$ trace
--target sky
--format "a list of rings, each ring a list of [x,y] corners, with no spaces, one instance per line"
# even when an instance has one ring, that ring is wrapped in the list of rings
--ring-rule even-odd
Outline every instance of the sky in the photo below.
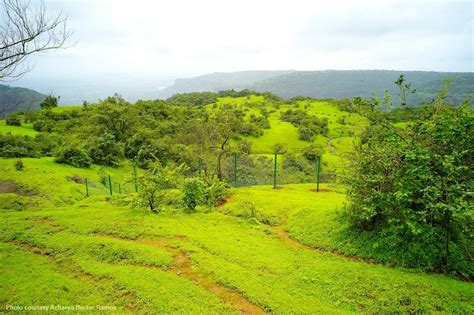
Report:
[[[70,85],[93,94],[107,86],[145,86],[151,90],[171,84],[175,78],[191,77],[214,72],[290,69],[299,70],[350,69],[376,69],[474,72],[473,45],[473,1],[440,0],[422,1],[374,1],[238,0],[187,0],[136,0],[132,1],[110,0],[45,0],[48,11],[54,13],[62,10],[68,17],[69,27],[75,32],[70,42],[73,46],[66,49],[45,54],[32,59],[33,71],[13,84],[35,88],[43,92]]]

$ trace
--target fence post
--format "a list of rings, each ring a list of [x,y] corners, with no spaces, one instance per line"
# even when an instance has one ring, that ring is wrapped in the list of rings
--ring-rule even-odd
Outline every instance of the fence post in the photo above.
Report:
[[[121,194],[121,185],[119,182],[118,187],[119,194]]]
[[[89,197],[88,181],[88,180],[89,179],[85,178],[85,182],[86,192],[86,197]]]
[[[113,195],[112,182],[111,177],[112,176],[108,175],[109,187],[109,191],[111,196]]]
[[[321,168],[320,165],[321,161],[321,157],[320,154],[317,158],[317,192],[319,192],[320,182],[320,172]]]
[[[274,156],[274,171],[273,178],[274,176],[273,183],[273,188],[276,189],[277,185],[277,155],[279,154],[275,153]]]
[[[237,187],[237,153],[233,153],[234,167],[234,187]]]

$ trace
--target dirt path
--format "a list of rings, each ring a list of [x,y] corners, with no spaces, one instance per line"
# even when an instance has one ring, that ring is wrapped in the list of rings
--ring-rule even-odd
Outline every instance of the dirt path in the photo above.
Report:
[[[215,280],[210,277],[197,272],[193,267],[190,259],[188,255],[185,251],[170,246],[167,239],[142,238],[137,241],[150,245],[165,249],[173,255],[173,262],[168,271],[172,272],[179,276],[187,279],[217,296],[221,301],[231,306],[240,312],[240,314],[265,314],[264,310],[247,299],[240,293],[217,283]]]
[[[346,260],[368,263],[366,264],[374,264],[375,262],[371,260],[364,260],[356,257],[343,255],[334,250],[332,251],[313,247],[299,242],[291,238],[287,231],[285,231],[282,227],[278,226],[271,226],[272,229],[286,246],[294,248],[300,248],[309,251],[315,252],[321,254],[331,254]]]

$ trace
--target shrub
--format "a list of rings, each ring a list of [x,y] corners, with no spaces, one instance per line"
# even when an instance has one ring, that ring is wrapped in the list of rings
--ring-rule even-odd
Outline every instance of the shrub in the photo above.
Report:
[[[474,179],[472,142],[474,144],[474,112],[465,106],[454,108],[444,104],[439,99],[435,106],[427,107],[425,113],[404,129],[396,128],[374,109],[373,101],[359,99],[354,100],[361,111],[378,123],[367,129],[362,136],[361,143],[356,146],[350,180],[349,198],[350,202],[349,214],[355,229],[366,231],[378,244],[376,255],[383,252],[388,256],[387,260],[396,261],[404,265],[429,269],[443,268],[474,276],[472,265],[472,257],[473,245],[472,232],[474,224],[472,217],[472,185]]]
[[[71,145],[67,145],[59,148],[55,155],[55,162],[60,163],[68,164],[76,167],[83,168],[87,168],[91,165],[92,161],[85,150],[81,148]]]
[[[34,140],[34,139],[28,136],[24,136],[8,134],[0,134],[0,156],[5,157],[37,157],[39,154],[37,149],[37,145]]]
[[[59,97],[55,97],[54,95],[48,95],[40,104],[41,109],[50,109],[58,106],[58,103]]]
[[[15,169],[18,171],[22,171],[24,168],[24,164],[22,160],[21,159],[17,159],[15,162]]]
[[[229,184],[223,181],[218,180],[218,179],[213,177],[213,178],[205,183],[204,195],[203,202],[210,207],[213,207],[221,204],[225,202],[225,201],[229,196]]]
[[[100,165],[112,166],[115,167],[119,165],[119,161],[122,154],[121,147],[117,144],[113,135],[106,132],[104,135],[95,139],[89,143],[89,155],[94,163]]]
[[[185,179],[183,187],[183,200],[187,208],[191,210],[194,210],[196,206],[203,203],[204,199],[204,190],[205,186],[203,181],[200,178],[194,177]]]
[[[33,129],[40,132],[51,132],[53,128],[53,125],[51,121],[47,120],[40,119],[33,122]]]
[[[140,187],[138,195],[139,204],[146,205],[154,212],[158,212],[164,197],[167,194],[162,194],[166,190],[172,189],[176,187],[181,177],[181,173],[185,170],[184,164],[177,166],[170,164],[165,166],[158,161],[156,161],[150,164],[149,169],[144,172],[139,178],[138,182]]]
[[[36,136],[34,140],[35,140],[38,150],[39,151],[41,155],[50,156],[52,156],[55,150],[59,147],[64,144],[64,140],[62,136],[58,134],[52,133],[41,133]]]
[[[301,126],[298,128],[299,132],[299,139],[305,141],[312,141],[313,137],[315,134],[315,132],[311,129],[304,126]]]
[[[21,122],[20,115],[17,113],[12,113],[6,117],[5,120],[6,121],[6,125],[11,126],[21,126]]]

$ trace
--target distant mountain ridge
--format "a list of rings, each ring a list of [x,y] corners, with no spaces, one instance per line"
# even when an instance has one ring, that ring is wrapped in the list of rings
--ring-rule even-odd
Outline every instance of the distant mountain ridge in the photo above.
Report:
[[[216,92],[221,90],[236,89],[244,89],[258,82],[282,75],[289,74],[295,72],[294,70],[268,71],[264,70],[262,71],[251,71],[231,72],[227,73],[223,72],[218,72],[187,79],[176,79],[173,85],[160,91],[160,98],[166,98],[178,93],[197,92],[209,91]]]
[[[415,71],[374,70],[339,70],[301,71],[285,70],[283,71],[252,71],[221,73],[214,73],[188,79],[179,79],[171,86],[160,91],[160,98],[166,98],[178,93],[209,91],[215,91],[230,89],[249,89],[261,92],[269,91],[283,98],[290,98],[296,96],[306,96],[316,98],[349,98],[357,96],[369,97],[374,93],[380,97],[386,88],[393,95],[397,95],[397,88],[394,82],[403,73],[407,82],[411,82],[417,91],[410,100],[413,105],[432,100],[439,91],[445,79],[449,77],[452,81],[448,96],[455,104],[474,96],[474,73]]]
[[[12,112],[19,111],[24,111],[30,109],[35,109],[39,108],[40,104],[46,95],[40,93],[30,89],[18,87],[12,87],[5,85],[0,84],[0,119]]]

